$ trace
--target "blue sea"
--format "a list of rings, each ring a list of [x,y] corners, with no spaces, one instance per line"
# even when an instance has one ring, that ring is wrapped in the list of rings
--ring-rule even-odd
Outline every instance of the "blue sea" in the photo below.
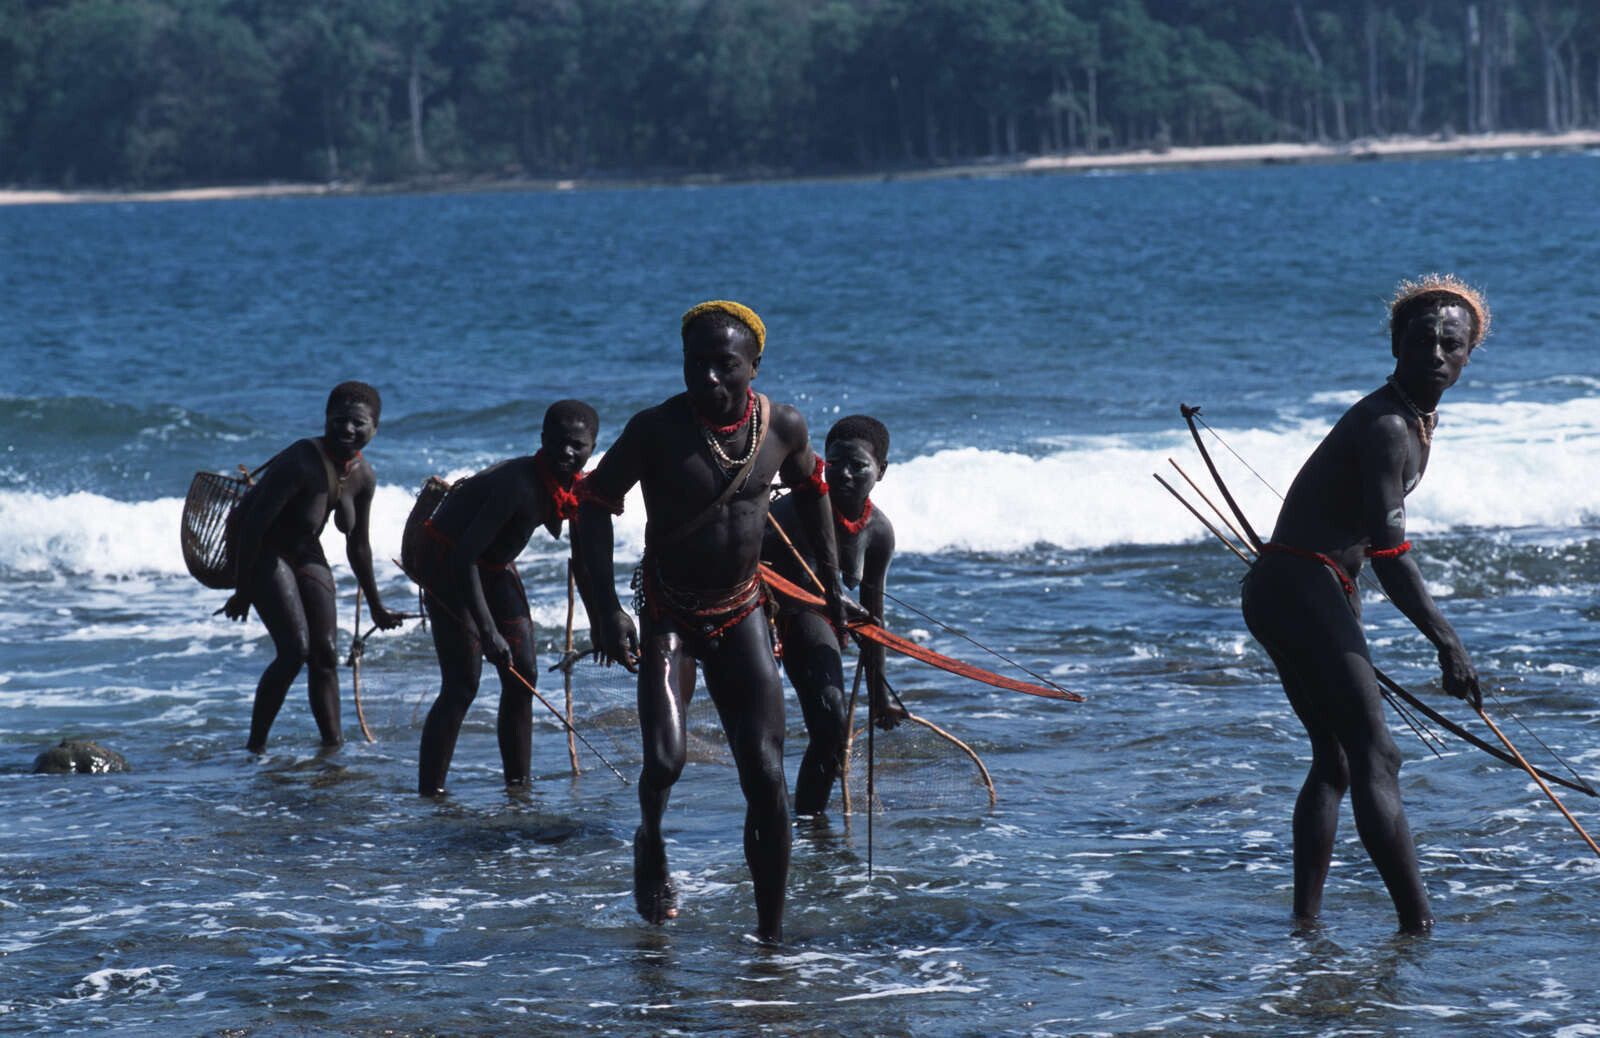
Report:
[[[1201,405],[1228,482],[1263,533],[1296,469],[1338,415],[1391,371],[1384,303],[1399,278],[1451,270],[1487,292],[1495,331],[1443,404],[1432,463],[1409,508],[1418,563],[1492,689],[1487,709],[1536,764],[1600,778],[1600,293],[1600,155],[1582,154],[1111,175],[0,208],[0,1032],[211,1034],[1537,1035],[1599,1035],[1600,862],[1527,777],[1452,737],[1437,756],[1395,718],[1404,796],[1439,925],[1427,938],[1404,938],[1346,812],[1320,927],[1292,926],[1289,818],[1309,746],[1236,607],[1242,567],[1151,476],[1204,475],[1178,406]],[[429,634],[415,622],[368,639],[360,670],[365,740],[344,668],[345,747],[322,754],[300,680],[258,758],[243,750],[255,681],[272,653],[263,627],[213,615],[226,596],[190,579],[179,554],[179,511],[193,473],[258,464],[293,439],[318,433],[327,389],[355,377],[382,390],[372,542],[387,603],[414,610],[415,594],[390,559],[418,484],[534,450],[545,405],[575,395],[599,409],[602,451],[632,413],[679,390],[678,314],[714,296],[746,301],[766,318],[770,338],[756,387],[801,409],[817,442],[840,415],[870,412],[892,430],[891,465],[874,499],[898,530],[887,625],[942,652],[1022,677],[974,641],[1086,696],[1079,704],[1028,698],[896,658],[889,675],[910,709],[970,745],[994,779],[995,804],[973,792],[974,765],[950,743],[901,729],[874,737],[879,804],[797,826],[783,947],[757,945],[736,777],[701,707],[699,748],[674,793],[665,824],[682,915],[659,929],[635,916],[630,887],[636,791],[609,771],[540,709],[531,789],[509,793],[500,782],[492,676],[469,715],[442,800],[414,795],[420,724],[438,684]],[[1441,694],[1429,645],[1371,588],[1365,618],[1379,666],[1468,728],[1491,737],[1465,707]],[[632,781],[640,759],[623,676],[584,662],[571,683],[580,732]],[[544,671],[567,638],[566,544],[539,532],[520,561],[544,644],[539,687],[563,710],[561,674]],[[125,774],[34,776],[34,756],[63,738],[90,738],[128,758]],[[618,526],[619,583],[641,550],[643,507],[635,496]],[[354,583],[330,524],[346,649],[354,632]],[[1585,827],[1600,832],[1600,801],[1558,790]],[[786,752],[791,783],[806,738],[792,698]]]

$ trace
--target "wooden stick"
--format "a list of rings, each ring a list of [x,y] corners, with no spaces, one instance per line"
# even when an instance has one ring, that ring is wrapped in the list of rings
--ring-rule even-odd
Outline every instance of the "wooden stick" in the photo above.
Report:
[[[545,697],[540,694],[533,683],[508,662],[506,670],[524,686],[530,694],[542,704],[573,735],[611,770],[616,777],[625,785],[629,784],[627,778],[576,729]],[[436,594],[434,602],[451,620],[460,625],[465,626],[460,617],[443,603]],[[426,586],[397,559],[390,560],[414,583],[426,590]]]
[[[872,694],[869,688],[867,718],[868,716],[868,760],[867,803],[867,849],[868,881],[870,886],[873,878],[873,826],[875,787],[875,732],[876,726],[872,708]]]
[[[1373,671],[1379,683],[1380,692],[1384,694],[1387,702],[1391,705],[1413,731],[1436,756],[1440,756],[1439,749],[1434,747],[1426,736],[1430,735],[1442,746],[1444,741],[1432,732],[1426,732],[1416,719],[1406,708],[1406,704],[1471,745],[1508,764],[1520,763],[1525,769],[1529,769],[1537,781],[1545,779],[1573,790],[1591,796],[1599,795],[1593,787],[1573,770],[1570,765],[1548,748],[1544,747],[1555,759],[1560,761],[1573,775],[1577,782],[1572,781],[1540,768],[1532,767],[1513,749],[1513,754],[1508,754],[1436,711],[1374,666]],[[1232,497],[1213,464],[1196,427],[1196,419],[1205,424],[1200,417],[1200,408],[1180,404],[1180,409],[1199,450],[1224,497],[1230,505],[1247,531],[1254,535],[1253,531]],[[1196,510],[1163,480],[1157,476],[1155,477],[1182,503],[1224,544],[1249,565],[1248,560],[1228,541]],[[1281,499],[1283,495],[1270,485],[1260,474],[1235,452],[1235,456],[1264,485]],[[1510,747],[1509,741],[1495,728],[1495,733],[1500,736],[1502,742]],[[1216,432],[1207,425],[1207,429],[1216,437]],[[1212,503],[1212,508],[1221,514],[1220,510]],[[1217,439],[1226,447],[1226,443],[1218,436]],[[1369,574],[1365,572],[1361,575],[1365,578]],[[1491,728],[1495,727],[1490,721]]]
[[[1599,858],[1600,848],[1534,769],[1479,705],[1476,709],[1479,715],[1515,758],[1522,767],[1534,780]]]
[[[1252,560],[1246,556],[1205,517],[1174,488],[1162,478],[1159,474],[1153,473],[1153,477],[1205,526],[1215,537],[1243,562],[1247,565],[1251,565]]]
[[[355,645],[361,645],[360,625],[362,598],[362,589],[358,583],[355,599],[355,613],[352,634],[354,640],[351,663],[353,695],[360,728],[368,744],[377,742],[370,730],[365,719],[360,692],[360,664],[362,652],[356,650]]]
[[[794,557],[816,588],[819,594],[826,595],[826,590],[823,584],[809,566],[788,535],[781,525],[769,510],[767,516],[769,522],[790,549]]]
[[[1252,554],[1256,554],[1254,548],[1249,546],[1249,542],[1220,509],[1170,456],[1169,463],[1222,521],[1241,543],[1250,548]]]
[[[571,770],[574,775],[581,774],[581,769],[578,760],[576,742],[574,736],[572,682],[570,666],[563,668],[566,717],[568,729],[567,740]],[[574,646],[573,629],[575,610],[575,575],[570,558],[567,564],[567,593],[568,605],[565,634],[564,659],[571,654]]]
[[[843,814],[848,818],[852,813],[852,808],[849,787],[849,761],[854,739],[853,716],[861,684],[864,662],[859,656],[852,690],[847,710],[846,727],[846,741],[844,755],[844,763],[841,769],[841,794],[843,802]]]

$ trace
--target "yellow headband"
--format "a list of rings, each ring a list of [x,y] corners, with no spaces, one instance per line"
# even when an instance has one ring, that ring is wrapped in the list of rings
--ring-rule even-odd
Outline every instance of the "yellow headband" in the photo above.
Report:
[[[1476,336],[1471,345],[1475,347],[1487,337],[1490,328],[1491,316],[1489,308],[1481,293],[1471,287],[1453,275],[1427,274],[1416,281],[1404,280],[1399,284],[1389,308],[1392,322],[1394,313],[1403,305],[1416,297],[1432,293],[1442,293],[1458,299],[1463,306],[1472,312],[1476,320]]]
[[[766,332],[764,324],[759,316],[751,309],[739,303],[725,300],[710,300],[694,306],[683,315],[681,328],[686,329],[693,320],[706,313],[716,311],[724,313],[743,323],[756,338],[758,358],[764,350]]]

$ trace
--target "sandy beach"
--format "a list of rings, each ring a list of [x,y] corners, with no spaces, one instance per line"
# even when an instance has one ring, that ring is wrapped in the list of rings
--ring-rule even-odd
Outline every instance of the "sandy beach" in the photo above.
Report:
[[[377,185],[355,184],[282,183],[144,191],[0,189],[0,206],[81,203],[207,201],[235,199],[418,192],[453,192],[507,190],[571,190],[647,186],[676,183],[702,185],[749,182],[756,179],[815,181],[820,180],[905,179],[1062,174],[1121,171],[1404,160],[1600,149],[1600,130],[1581,130],[1557,134],[1532,132],[1422,137],[1397,136],[1324,143],[1276,143],[1047,155],[834,176],[781,176],[769,178],[711,174],[644,180],[633,178],[478,178],[440,177]]]

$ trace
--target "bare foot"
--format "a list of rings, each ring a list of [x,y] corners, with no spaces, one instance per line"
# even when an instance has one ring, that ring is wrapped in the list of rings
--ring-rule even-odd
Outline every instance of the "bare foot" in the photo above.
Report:
[[[676,893],[669,876],[664,847],[659,843],[650,848],[642,826],[634,836],[634,889],[637,911],[646,921],[659,925],[677,916]]]

